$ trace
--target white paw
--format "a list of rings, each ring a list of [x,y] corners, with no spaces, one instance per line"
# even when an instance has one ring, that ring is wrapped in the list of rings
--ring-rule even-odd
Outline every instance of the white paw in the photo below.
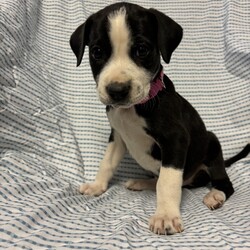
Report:
[[[152,216],[149,221],[149,226],[150,230],[156,234],[171,235],[171,234],[180,233],[184,230],[183,223],[181,217],[177,215],[178,216],[169,216],[165,214],[161,214],[161,215],[156,214]]]
[[[144,189],[142,189],[141,180],[135,180],[131,179],[129,180],[125,183],[125,187],[128,189],[136,191],[140,191]]]
[[[224,203],[226,199],[225,193],[216,189],[212,189],[204,198],[203,201],[206,206],[210,209],[213,210],[218,208],[222,206]]]
[[[130,179],[125,183],[125,187],[128,189],[136,191],[149,190],[155,190],[156,188],[156,179]]]
[[[79,190],[80,192],[81,193],[87,195],[94,196],[98,196],[105,192],[107,189],[107,185],[101,183],[95,182],[91,183],[85,183],[81,185]]]

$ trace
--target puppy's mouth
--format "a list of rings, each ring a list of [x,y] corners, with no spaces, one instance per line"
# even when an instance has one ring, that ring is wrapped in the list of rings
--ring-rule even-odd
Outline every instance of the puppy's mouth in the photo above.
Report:
[[[135,85],[134,88],[128,87],[127,86],[124,88],[120,88],[120,86],[113,88],[114,86],[106,92],[104,91],[98,91],[100,101],[104,104],[107,105],[111,106],[115,108],[129,108],[135,105],[148,103],[147,102],[152,99],[153,99],[157,96],[159,92],[166,88],[165,87],[165,86],[163,78],[164,78],[164,74],[162,69],[162,67],[149,83],[144,85],[144,86]],[[119,91],[116,90],[118,89]]]
[[[148,93],[140,93],[132,99],[129,100],[116,102],[111,100],[108,98],[102,97],[99,93],[99,98],[100,100],[104,105],[111,106],[114,108],[122,108],[127,109],[144,102],[147,99],[149,91],[146,92]]]

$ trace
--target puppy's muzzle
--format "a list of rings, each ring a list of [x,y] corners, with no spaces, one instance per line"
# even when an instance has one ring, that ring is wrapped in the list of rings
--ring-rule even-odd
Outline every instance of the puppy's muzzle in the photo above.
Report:
[[[106,86],[106,90],[108,95],[113,103],[119,103],[128,101],[130,94],[131,86],[131,82],[129,81],[124,83],[118,82],[112,82],[108,85]]]

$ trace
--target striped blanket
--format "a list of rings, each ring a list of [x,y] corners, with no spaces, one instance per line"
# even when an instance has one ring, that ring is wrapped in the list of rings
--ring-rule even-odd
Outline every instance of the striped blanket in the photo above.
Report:
[[[80,194],[78,190],[79,183],[93,181],[104,152],[110,131],[104,107],[98,100],[95,90],[95,86],[86,55],[80,67],[76,68],[76,61],[69,45],[69,36],[90,14],[115,1],[67,0],[0,0],[0,249],[210,249],[250,249],[250,217],[249,200],[250,160],[249,156],[233,165],[228,171],[236,191],[223,207],[215,211],[209,211],[202,202],[203,197],[208,191],[208,186],[192,190],[183,189],[181,209],[185,226],[184,233],[168,236],[157,236],[148,230],[148,219],[155,209],[156,194],[150,191],[134,192],[124,189],[123,182],[129,178],[143,178],[147,175],[127,154],[107,191],[99,197],[87,197]],[[240,151],[250,139],[250,9],[249,0],[193,0],[189,1],[161,0],[155,1],[131,0],[131,2],[161,10],[179,23],[184,28],[184,38],[175,52],[170,65],[164,65],[166,74],[174,81],[177,90],[196,107],[206,124],[207,128],[215,132],[221,141],[225,159]]]

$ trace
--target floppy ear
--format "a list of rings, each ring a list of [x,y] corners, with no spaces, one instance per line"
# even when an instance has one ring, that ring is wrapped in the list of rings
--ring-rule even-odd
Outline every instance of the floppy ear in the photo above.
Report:
[[[159,48],[164,61],[169,64],[173,51],[176,49],[180,42],[182,38],[183,32],[182,27],[173,20],[161,12],[155,9],[149,9],[149,10],[156,18],[158,26],[158,32],[157,36],[158,40],[158,46]]]
[[[70,46],[74,53],[77,58],[77,66],[79,66],[82,60],[83,54],[84,54],[85,46],[88,45],[89,39],[90,24],[90,20],[88,18],[87,21],[81,25],[75,30],[71,36],[70,41]]]

